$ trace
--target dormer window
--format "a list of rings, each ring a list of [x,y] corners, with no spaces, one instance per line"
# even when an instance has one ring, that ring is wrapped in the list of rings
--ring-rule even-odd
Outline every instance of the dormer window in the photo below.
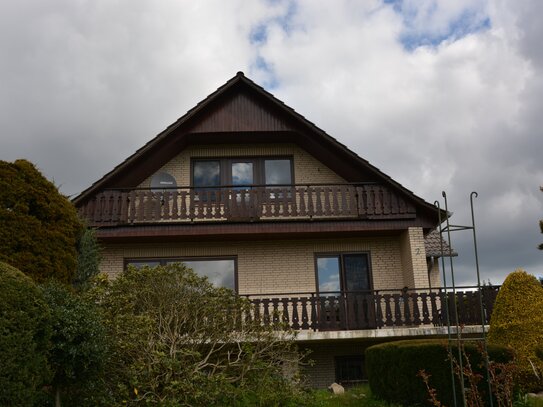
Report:
[[[201,188],[203,187],[232,186],[236,187],[258,185],[293,185],[293,167],[292,158],[288,157],[271,158],[261,157],[250,158],[192,159],[192,186]]]

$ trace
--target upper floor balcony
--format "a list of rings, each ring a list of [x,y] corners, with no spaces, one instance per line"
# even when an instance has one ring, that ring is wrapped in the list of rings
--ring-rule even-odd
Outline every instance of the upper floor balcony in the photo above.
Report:
[[[412,219],[416,217],[415,206],[396,191],[382,185],[372,183],[356,184],[269,185],[230,186],[218,187],[187,187],[160,189],[112,189],[101,192],[79,207],[79,213],[88,221],[89,227],[137,224],[168,223],[187,223],[211,221],[222,222],[246,222],[284,220],[396,219]]]

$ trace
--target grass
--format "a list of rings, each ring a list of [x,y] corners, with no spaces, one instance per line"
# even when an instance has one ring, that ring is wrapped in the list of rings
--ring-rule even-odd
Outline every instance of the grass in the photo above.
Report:
[[[313,402],[312,406],[317,407],[402,407],[401,405],[395,404],[390,404],[376,398],[372,395],[368,385],[362,385],[346,390],[344,395],[335,395],[327,390],[316,390],[313,394]],[[543,407],[543,399],[539,398],[521,397],[514,403],[514,407]]]
[[[347,389],[344,395],[335,395],[327,390],[318,390],[314,392],[314,406],[317,407],[392,407],[401,407],[393,404],[389,404],[385,401],[379,400],[372,396],[371,392],[368,385],[362,385],[353,388]]]

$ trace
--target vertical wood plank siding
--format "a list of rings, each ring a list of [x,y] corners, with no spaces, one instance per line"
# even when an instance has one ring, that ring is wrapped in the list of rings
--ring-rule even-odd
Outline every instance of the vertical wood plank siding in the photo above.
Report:
[[[244,94],[237,94],[229,101],[210,113],[205,119],[197,123],[190,131],[194,133],[205,132],[218,132],[222,131],[226,132],[241,131],[284,131],[293,129],[285,122],[284,117],[274,114],[270,111],[261,107]]]

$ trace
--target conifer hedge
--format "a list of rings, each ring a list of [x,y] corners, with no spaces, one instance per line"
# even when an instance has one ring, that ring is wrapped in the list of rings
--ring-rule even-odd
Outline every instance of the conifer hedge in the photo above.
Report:
[[[431,387],[436,389],[438,400],[446,406],[454,405],[453,398],[450,362],[448,351],[447,340],[437,339],[422,339],[420,340],[406,340],[383,343],[369,347],[365,352],[366,366],[370,387],[373,394],[386,401],[398,403],[402,405],[430,405],[428,391],[419,373],[422,369],[430,375],[429,382]],[[477,344],[467,342],[465,346],[465,351],[468,356],[474,371],[479,373],[486,377],[482,369],[482,355]],[[490,359],[500,363],[505,363],[513,359],[512,352],[506,348],[501,346],[489,346],[488,351]],[[486,392],[486,384],[481,381],[481,393]],[[457,348],[453,347],[452,352],[453,356],[457,358],[458,352]],[[457,394],[461,394],[458,387]],[[457,399],[461,404],[461,398]],[[458,384],[456,377],[454,381]]]
[[[60,194],[56,187],[41,174],[31,162],[24,160],[18,160],[12,163],[0,160],[0,260],[12,265],[39,282],[44,281],[51,277],[66,283],[72,282],[77,262],[77,241],[83,229],[75,208],[67,198]]]
[[[522,270],[516,270],[506,278],[498,293],[491,318],[490,327],[488,338],[489,343],[513,347],[516,353],[519,370],[518,384],[526,391],[538,391],[543,389],[543,381],[536,376],[534,369],[541,375],[543,371],[543,362],[537,356],[537,348],[543,344],[543,288],[535,276],[529,274]]]

